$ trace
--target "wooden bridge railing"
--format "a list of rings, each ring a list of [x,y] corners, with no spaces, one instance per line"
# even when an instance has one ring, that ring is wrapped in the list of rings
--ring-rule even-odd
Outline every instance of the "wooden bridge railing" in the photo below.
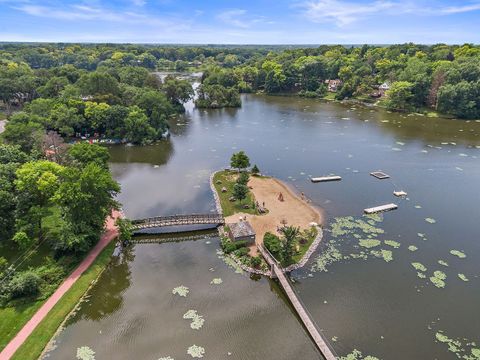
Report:
[[[293,306],[310,336],[314,341],[317,347],[326,360],[335,360],[339,357],[329,342],[318,329],[317,325],[314,323],[313,318],[305,306],[296,293],[290,281],[286,275],[282,266],[266,248],[261,244],[258,248],[260,252],[270,266],[271,266],[272,276],[275,275],[278,279],[289,300]]]
[[[155,227],[159,227],[181,225],[209,224],[215,224],[219,225],[224,224],[224,217],[220,214],[191,214],[187,215],[174,215],[153,217],[142,219],[132,220],[132,227],[136,230]]]

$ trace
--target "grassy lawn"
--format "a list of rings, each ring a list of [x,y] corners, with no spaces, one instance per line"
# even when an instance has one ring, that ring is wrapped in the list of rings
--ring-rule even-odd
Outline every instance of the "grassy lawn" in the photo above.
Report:
[[[242,212],[244,213],[258,215],[258,212],[251,207],[255,203],[255,199],[251,191],[247,194],[247,198],[241,202],[237,201],[233,202],[229,200],[233,193],[233,188],[238,175],[235,171],[224,171],[220,171],[215,174],[213,179],[215,188],[220,198],[221,205],[223,210],[224,216],[230,216],[236,213]],[[250,208],[245,210],[242,205],[248,204]],[[224,186],[228,190],[225,192],[221,191]]]
[[[323,99],[328,100],[335,100],[336,93],[331,92],[327,92],[327,94],[323,96]]]
[[[43,350],[62,323],[91,285],[92,281],[98,278],[101,273],[109,263],[116,243],[112,241],[100,254],[92,265],[78,280],[54,307],[45,319],[41,322],[30,336],[18,350],[12,358],[15,360],[33,360],[38,358]],[[31,315],[42,303],[30,305],[31,309],[28,309],[28,318],[26,311],[23,317],[27,321]],[[4,326],[4,319],[1,312],[0,317],[2,319],[1,328]],[[19,330],[20,326],[18,326],[17,331]],[[18,314],[16,319],[18,322]],[[3,336],[1,336],[3,343]]]

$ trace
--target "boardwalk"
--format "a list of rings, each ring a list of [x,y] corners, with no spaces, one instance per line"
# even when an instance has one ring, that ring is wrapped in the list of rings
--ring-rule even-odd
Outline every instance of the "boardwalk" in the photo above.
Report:
[[[172,226],[192,225],[203,224],[221,225],[225,223],[223,216],[220,214],[192,214],[190,215],[178,215],[162,216],[143,219],[133,220],[132,225],[134,230],[140,230],[144,229]]]
[[[272,276],[275,275],[278,279],[285,292],[311,337],[314,341],[317,347],[326,360],[336,360],[337,358],[333,349],[325,338],[321,334],[315,325],[301,302],[297,296],[283,270],[278,263],[262,245],[258,248],[272,269]]]

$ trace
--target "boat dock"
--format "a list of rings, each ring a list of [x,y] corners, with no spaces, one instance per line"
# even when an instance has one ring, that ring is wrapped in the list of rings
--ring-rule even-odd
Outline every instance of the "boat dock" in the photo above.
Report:
[[[277,277],[280,283],[280,284],[297,313],[310,336],[321,353],[326,360],[337,360],[334,349],[330,345],[325,337],[321,335],[321,334],[310,317],[302,303],[297,296],[287,277],[284,272],[283,268],[281,266],[266,249],[261,245],[257,247],[271,268],[272,275]]]
[[[375,207],[363,209],[366,214],[371,214],[375,213],[388,211],[397,209],[399,207],[395,204],[391,203],[389,204],[383,205]]]
[[[340,181],[342,178],[339,176],[335,176],[331,175],[333,176],[315,177],[311,178],[311,181],[315,183],[320,182],[338,181]]]

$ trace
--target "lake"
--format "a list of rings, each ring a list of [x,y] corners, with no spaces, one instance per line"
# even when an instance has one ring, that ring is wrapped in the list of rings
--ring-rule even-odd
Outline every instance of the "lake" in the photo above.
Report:
[[[473,348],[480,347],[480,260],[479,204],[480,200],[480,123],[392,113],[377,109],[292,97],[244,95],[242,109],[198,110],[188,103],[186,114],[172,121],[170,140],[146,147],[116,146],[111,148],[111,170],[123,188],[119,199],[128,218],[140,218],[150,216],[214,211],[214,204],[209,185],[210,172],[227,167],[232,152],[244,150],[263,173],[280,178],[311,199],[313,204],[324,209],[327,217],[326,232],[323,242],[306,267],[291,274],[300,297],[339,355],[346,355],[354,350],[383,359],[454,359],[470,355]],[[316,359],[321,358],[276,283],[264,278],[251,278],[226,265],[217,252],[219,241],[216,236],[195,241],[163,244],[140,244],[116,253],[109,268],[104,272],[57,337],[54,349],[47,354],[49,359],[74,358],[78,347],[89,346],[96,354],[96,359],[191,359],[186,350],[193,344],[205,348],[204,359]],[[395,202],[400,208],[373,219],[363,217],[363,208]],[[195,310],[205,321],[200,329],[191,329],[191,320],[182,317],[189,310]],[[312,184],[309,176],[342,175],[341,182]],[[182,285],[190,288],[187,297],[172,295],[172,289]],[[378,180],[368,174],[379,169],[390,175],[390,179]],[[318,258],[324,253],[340,254],[334,262]],[[382,243],[372,248],[358,245],[362,239]],[[395,189],[409,192],[406,199],[393,197]],[[416,270],[411,263],[421,263],[427,270]],[[211,284],[212,279],[222,279],[221,285]]]

